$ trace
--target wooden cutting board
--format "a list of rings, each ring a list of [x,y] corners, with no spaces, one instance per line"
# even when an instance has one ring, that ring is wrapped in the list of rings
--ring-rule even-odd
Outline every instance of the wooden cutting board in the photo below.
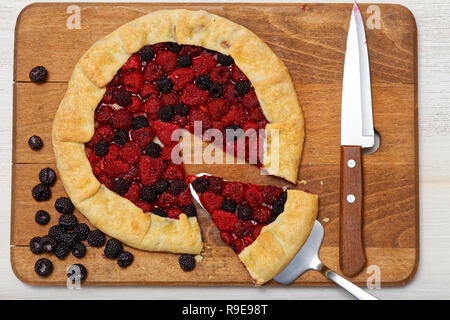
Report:
[[[177,261],[179,254],[152,253],[131,249],[136,261],[124,271],[114,262],[102,257],[102,249],[88,248],[86,257],[79,261],[71,255],[61,262],[51,255],[55,270],[50,277],[43,279],[34,274],[33,266],[38,257],[30,252],[28,245],[32,237],[46,234],[50,226],[57,223],[59,214],[53,209],[54,200],[66,194],[59,179],[52,189],[53,196],[49,202],[37,203],[31,198],[31,188],[38,183],[39,169],[49,166],[56,169],[51,142],[51,124],[73,68],[80,57],[94,42],[128,21],[155,10],[181,8],[197,10],[202,9],[225,17],[247,27],[263,39],[285,63],[295,83],[306,121],[306,139],[299,179],[307,182],[295,187],[320,194],[319,221],[325,226],[325,237],[320,255],[324,263],[338,272],[340,119],[341,84],[347,31],[352,4],[143,4],[80,4],[81,29],[67,29],[67,20],[70,16],[67,3],[36,3],[24,9],[17,20],[15,38],[13,145],[11,237],[11,263],[16,276],[25,283],[40,285],[64,285],[66,281],[65,270],[71,263],[82,262],[90,272],[86,285],[166,285],[251,286],[251,279],[235,254],[220,240],[217,230],[206,213],[198,209],[205,247],[203,259],[192,272],[182,272]],[[403,285],[410,281],[416,272],[419,256],[419,223],[417,117],[417,31],[414,17],[404,6],[385,4],[376,7],[360,6],[366,23],[379,12],[381,29],[366,29],[371,68],[374,124],[381,136],[381,147],[375,154],[364,156],[364,239],[370,273],[365,269],[352,280],[359,285],[365,285],[372,270],[379,270],[382,286]],[[187,165],[188,173],[208,172],[229,179],[265,184],[286,185],[281,179],[260,175],[256,167],[249,165]],[[309,271],[292,285],[301,286],[326,286],[332,283],[318,273]],[[49,71],[49,81],[42,85],[31,84],[27,74],[35,65],[44,65]],[[28,138],[35,133],[44,139],[44,148],[38,152],[31,151],[27,145]],[[34,213],[41,208],[52,215],[49,226],[41,226],[34,222]],[[87,221],[80,213],[75,212],[80,221]]]

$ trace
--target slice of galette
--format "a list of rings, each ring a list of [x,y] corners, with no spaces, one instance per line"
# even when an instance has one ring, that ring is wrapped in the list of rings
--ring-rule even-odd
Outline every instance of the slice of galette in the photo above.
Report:
[[[214,223],[220,231],[220,236],[223,241],[233,248],[249,272],[256,285],[261,285],[271,279],[286,267],[305,242],[310,233],[317,215],[318,207],[318,199],[317,195],[297,190],[286,190],[274,186],[247,184],[239,182],[226,181],[219,177],[204,175],[199,177],[193,176],[189,177],[192,187],[199,196],[200,203],[210,214]]]

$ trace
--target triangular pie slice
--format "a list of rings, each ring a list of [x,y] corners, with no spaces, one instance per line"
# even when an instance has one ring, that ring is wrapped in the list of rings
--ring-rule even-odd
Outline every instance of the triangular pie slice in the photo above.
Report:
[[[200,203],[210,215],[213,221],[219,230],[221,239],[231,246],[247,269],[256,285],[261,285],[271,279],[284,269],[303,245],[310,233],[317,215],[318,207],[318,196],[310,193],[298,190],[287,190],[274,186],[247,184],[239,182],[226,181],[218,177],[205,175],[200,177],[189,176],[192,186],[199,196]]]

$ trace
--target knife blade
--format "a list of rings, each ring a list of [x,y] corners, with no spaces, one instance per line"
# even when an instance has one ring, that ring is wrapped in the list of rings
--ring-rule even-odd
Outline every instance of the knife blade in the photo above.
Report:
[[[362,232],[363,210],[362,148],[372,147],[374,143],[374,137],[369,60],[363,20],[359,9],[355,1],[353,6],[348,33],[344,67],[341,114],[341,152],[340,211],[340,269],[346,275],[351,277],[359,273],[364,267],[367,261],[364,250]]]

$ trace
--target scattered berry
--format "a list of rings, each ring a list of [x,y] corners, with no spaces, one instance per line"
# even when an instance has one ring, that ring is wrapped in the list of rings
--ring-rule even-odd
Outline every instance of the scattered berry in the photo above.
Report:
[[[50,168],[45,168],[41,170],[39,174],[39,180],[40,180],[42,184],[49,186],[53,185],[55,183],[56,179],[56,174],[54,170]]]
[[[70,248],[64,243],[58,243],[55,248],[54,251],[55,256],[59,259],[61,260],[65,258],[68,254],[70,250]]]
[[[50,253],[51,251],[52,253],[55,248],[57,244],[57,242],[52,238],[48,236],[45,236],[41,238],[41,245],[43,252]]]
[[[51,196],[51,192],[48,186],[47,186],[43,184],[39,184],[32,188],[32,197],[37,201],[43,201],[48,200]]]
[[[65,232],[63,228],[58,225],[54,225],[49,229],[48,236],[52,238],[57,242],[61,242],[64,234],[65,234]]]
[[[53,266],[51,261],[49,259],[45,258],[41,258],[37,260],[35,264],[34,269],[36,273],[37,274],[42,277],[45,277],[51,274],[53,270]]]
[[[194,269],[195,267],[195,260],[193,256],[188,254],[184,254],[180,256],[179,261],[180,267],[181,267],[183,271],[190,271]]]
[[[43,145],[43,141],[42,140],[39,136],[34,135],[29,138],[28,143],[29,146],[32,150],[37,151],[41,149]]]
[[[74,210],[74,206],[70,198],[66,197],[60,197],[62,198],[58,198],[55,202],[55,209],[59,212],[65,214],[72,214]]]
[[[100,247],[104,245],[106,240],[105,235],[101,230],[96,229],[96,230],[91,231],[89,232],[87,240],[89,245],[93,247]]]
[[[68,278],[72,280],[73,281],[77,281],[75,280],[79,279],[79,281],[84,281],[87,277],[87,270],[84,265],[80,264],[73,264],[68,268],[67,273]]]
[[[29,77],[32,82],[37,83],[45,83],[48,77],[48,73],[46,68],[42,66],[35,66],[29,73]]]
[[[80,242],[78,242],[73,246],[71,251],[73,256],[77,258],[81,258],[85,256],[86,252],[86,248],[84,244]]]
[[[76,226],[74,230],[74,233],[78,234],[79,239],[82,240],[86,240],[88,237],[88,233],[89,235],[90,230],[87,224],[85,223],[81,223]]]
[[[59,225],[65,230],[73,230],[78,223],[76,216],[72,214],[62,214],[59,219]]]
[[[108,258],[116,258],[120,255],[119,254],[123,252],[123,247],[122,243],[119,240],[112,238],[107,241],[104,251],[104,255]]]
[[[80,241],[77,233],[72,232],[70,233],[63,233],[62,236],[62,243],[69,247],[73,247],[77,243]]]
[[[118,267],[124,268],[132,264],[134,257],[130,252],[124,251],[121,253],[120,253],[117,259],[117,264],[120,266]]]
[[[50,220],[50,216],[49,213],[43,210],[38,210],[35,215],[35,220],[38,224],[42,225],[46,225]]]
[[[31,252],[35,254],[39,254],[43,252],[41,237],[35,237],[31,239],[29,245]]]

